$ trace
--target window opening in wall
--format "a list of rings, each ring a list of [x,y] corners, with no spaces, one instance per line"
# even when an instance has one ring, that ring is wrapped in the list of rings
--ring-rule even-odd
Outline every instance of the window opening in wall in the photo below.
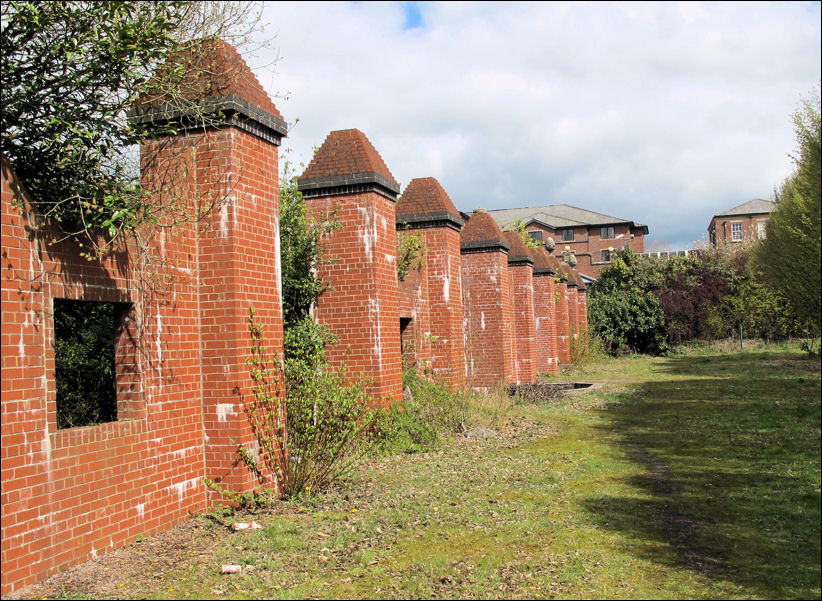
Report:
[[[601,253],[602,261],[605,262],[609,262],[612,260],[611,255],[611,251],[609,250],[602,250]]]
[[[758,220],[756,226],[757,235],[759,239],[766,239],[766,226],[767,220]]]
[[[54,299],[54,349],[57,421],[57,429],[95,425],[118,420],[117,401],[117,346],[131,308],[129,303],[96,302]]]
[[[743,241],[743,224],[740,222],[732,222],[731,227],[732,241]]]
[[[542,242],[543,240],[543,233],[540,231],[529,231],[528,234],[533,242]]]
[[[610,226],[608,227],[601,227],[601,239],[610,239],[615,238],[614,227]]]
[[[562,241],[564,242],[573,241],[574,239],[574,230],[572,229],[563,229],[562,232]]]

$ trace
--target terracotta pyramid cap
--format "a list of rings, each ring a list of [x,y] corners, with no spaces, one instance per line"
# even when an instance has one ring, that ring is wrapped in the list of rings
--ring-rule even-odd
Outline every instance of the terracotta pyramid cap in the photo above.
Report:
[[[556,273],[556,261],[548,253],[544,246],[540,245],[535,248],[530,249],[534,258],[534,275],[552,275]]]
[[[429,177],[413,179],[408,185],[402,195],[398,200],[396,209],[397,215],[414,215],[448,213],[460,216],[449,196],[436,178]]]
[[[530,250],[522,239],[520,233],[515,231],[503,231],[504,240],[510,245],[508,263],[528,263],[533,265],[534,259]]]
[[[331,131],[322,145],[315,154],[300,180],[324,179],[370,173],[375,174],[395,184],[395,180],[382,158],[363,132],[357,129]]]
[[[490,214],[476,209],[466,224],[461,233],[460,240],[461,250],[465,251],[469,251],[473,249],[484,249],[497,248],[506,251],[511,247],[505,240],[503,233],[499,226]]]
[[[148,92],[138,99],[135,107],[142,109],[178,100],[193,101],[232,96],[244,101],[281,120],[282,116],[250,68],[235,48],[217,37],[194,40],[187,43],[178,51],[171,54],[154,79],[158,87],[162,88],[161,81],[169,67],[176,68],[182,67],[187,72],[175,98],[168,98],[161,89],[154,93]]]

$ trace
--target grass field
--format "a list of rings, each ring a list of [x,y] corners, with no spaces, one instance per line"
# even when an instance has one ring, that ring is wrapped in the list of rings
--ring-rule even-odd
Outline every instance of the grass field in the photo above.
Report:
[[[510,405],[481,430],[487,437],[459,438],[432,452],[373,459],[332,490],[235,519],[254,519],[264,527],[258,531],[229,532],[215,519],[196,518],[180,532],[149,538],[101,560],[90,572],[87,565],[28,591],[31,596],[189,598],[756,598],[820,598],[820,362],[786,348],[763,347],[740,353],[696,348],[668,358],[630,357],[600,361],[569,373],[567,378],[607,382],[598,390],[572,394],[552,402]],[[219,575],[218,567],[225,563],[245,565],[242,574]]]

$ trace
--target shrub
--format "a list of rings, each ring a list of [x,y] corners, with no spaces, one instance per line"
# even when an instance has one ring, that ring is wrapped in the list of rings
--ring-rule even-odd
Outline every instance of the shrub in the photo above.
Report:
[[[449,391],[446,387],[421,376],[412,368],[403,372],[403,383],[405,392],[403,404],[392,407],[386,424],[383,450],[389,452],[423,452],[435,448],[443,437],[464,432],[468,429],[470,412],[469,405],[469,397],[466,393]]]

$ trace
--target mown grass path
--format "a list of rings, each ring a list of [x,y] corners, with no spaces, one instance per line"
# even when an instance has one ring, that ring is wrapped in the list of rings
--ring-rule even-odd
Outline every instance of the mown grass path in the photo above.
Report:
[[[100,561],[93,572],[77,571],[47,585],[64,593],[93,597],[240,598],[820,598],[820,364],[797,353],[759,352],[657,359],[627,357],[595,366],[575,376],[612,382],[598,391],[574,394],[550,403],[512,407],[518,434],[506,438],[462,439],[433,453],[382,458],[365,465],[328,495],[285,504],[246,518],[261,522],[263,530],[231,533],[206,518],[188,524],[186,536],[152,537]],[[246,565],[242,575],[218,575],[221,563]],[[511,431],[511,423],[499,423],[500,431]]]

